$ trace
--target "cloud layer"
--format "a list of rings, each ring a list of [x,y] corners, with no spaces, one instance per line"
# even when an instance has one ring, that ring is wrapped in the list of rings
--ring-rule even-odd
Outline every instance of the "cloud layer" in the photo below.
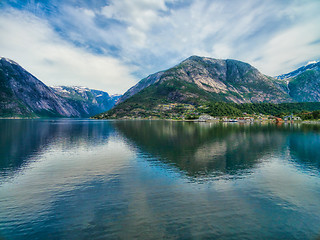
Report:
[[[49,81],[53,83],[85,85],[113,92],[122,92],[140,78],[157,71],[168,68],[191,55],[199,55],[217,58],[231,58],[249,62],[265,74],[274,75],[288,72],[311,60],[320,59],[320,29],[318,25],[320,21],[320,2],[316,0],[304,1],[262,1],[250,0],[246,1],[234,0],[227,1],[219,0],[212,1],[206,0],[135,0],[85,1],[67,0],[63,2],[52,0],[50,4],[32,3],[19,4],[9,1],[1,7],[5,10],[0,15],[0,29],[5,37],[0,39],[0,50],[2,54],[24,64],[44,82]]]
[[[126,90],[136,82],[136,78],[130,74],[135,68],[128,65],[122,64],[120,60],[112,57],[90,53],[87,49],[75,46],[71,43],[66,41],[60,36],[43,20],[24,12],[11,11],[0,16],[0,30],[3,34],[0,39],[0,52],[2,56],[10,58],[14,60],[42,81],[48,85],[72,85],[85,86],[96,89],[106,90],[111,93],[118,93]]]

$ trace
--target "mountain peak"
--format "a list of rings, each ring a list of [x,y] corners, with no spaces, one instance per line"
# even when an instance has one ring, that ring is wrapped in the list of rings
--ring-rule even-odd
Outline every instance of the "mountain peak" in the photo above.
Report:
[[[215,61],[222,61],[225,59],[218,59],[209,57],[194,55],[191,56],[187,58],[183,61],[180,63],[183,63],[189,61],[204,61],[208,60]]]
[[[309,61],[306,65],[306,66],[311,64],[315,64],[319,62],[320,62],[320,61],[318,61],[312,60],[314,61]]]
[[[280,80],[290,79],[296,77],[301,74],[307,71],[308,70],[317,69],[315,68],[320,69],[320,61],[316,61],[312,60],[314,61],[310,61],[305,65],[291,72],[274,77]]]
[[[20,66],[18,63],[8,58],[4,57],[0,57],[0,61],[4,61],[9,63],[12,64],[19,66]]]
[[[189,60],[197,60],[205,58],[205,57],[194,55],[193,55],[189,57],[184,60],[183,62]]]

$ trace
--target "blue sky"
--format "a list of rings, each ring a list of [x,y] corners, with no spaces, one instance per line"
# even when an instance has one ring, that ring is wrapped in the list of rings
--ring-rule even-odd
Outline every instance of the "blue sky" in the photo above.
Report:
[[[66,0],[36,1],[0,0],[0,56],[13,59],[45,83],[49,85],[80,85],[115,93],[122,93],[142,78],[155,72],[171,67],[191,55],[197,55],[215,58],[231,58],[247,62],[258,68],[263,73],[272,76],[288,72],[312,60],[320,60],[320,1],[270,0],[266,1],[254,0],[144,0]]]

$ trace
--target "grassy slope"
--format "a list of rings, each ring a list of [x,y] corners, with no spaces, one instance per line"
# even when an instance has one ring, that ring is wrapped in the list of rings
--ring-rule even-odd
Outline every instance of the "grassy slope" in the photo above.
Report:
[[[114,108],[107,112],[97,116],[98,117],[110,117],[115,114],[117,118],[120,117],[132,115],[131,113],[133,112],[137,113],[138,112],[144,116],[152,115],[153,109],[159,105],[157,104],[179,103],[183,103],[190,104],[197,106],[203,104],[207,104],[214,101],[223,101],[223,95],[221,94],[211,93],[199,88],[193,84],[176,79],[170,81],[160,82],[150,86],[144,89],[138,93],[118,105]]]

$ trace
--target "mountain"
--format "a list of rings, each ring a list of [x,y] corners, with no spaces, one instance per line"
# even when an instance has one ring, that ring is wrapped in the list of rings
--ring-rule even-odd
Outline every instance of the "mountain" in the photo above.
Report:
[[[286,74],[284,74],[274,77],[280,80],[281,80],[287,79],[295,77],[300,74],[303,73],[308,70],[313,70],[317,68],[319,68],[319,61],[311,61],[306,65],[301,67],[293,71]]]
[[[193,105],[199,105],[210,102],[256,103],[265,102],[274,103],[289,102],[293,101],[286,91],[286,83],[281,80],[266,76],[261,73],[255,68],[247,63],[231,59],[223,60],[204,57],[192,56],[179,64],[165,71],[159,72],[149,76],[130,89],[119,99],[118,104],[109,112],[98,117],[116,117],[130,115],[135,112],[138,117],[140,113],[151,112],[155,112],[161,104],[179,103]]]
[[[239,61],[229,59],[225,60],[215,59],[195,56],[191,56],[178,65],[165,71],[160,72],[153,74],[142,80],[137,84],[126,92],[119,100],[120,103],[140,91],[151,85],[157,85],[161,86],[168,85],[187,85],[194,87],[195,92],[191,93],[195,96],[204,97],[208,99],[230,102],[244,103],[253,102],[278,102],[291,101],[283,90],[278,87],[281,82],[260,73],[257,69],[246,63]],[[168,98],[175,98],[175,100],[186,100],[191,92],[185,94],[183,88],[176,91],[170,91]],[[205,94],[200,96],[200,92]]]
[[[122,95],[110,95],[106,92],[98,90],[90,89],[85,87],[73,86],[55,86],[50,88],[52,88],[56,94],[63,98],[68,100],[71,105],[80,112],[81,116],[88,117],[108,110],[112,108],[121,96]]]
[[[24,69],[17,63],[9,59],[1,57],[0,60],[0,117],[87,117],[110,109],[119,97],[117,96],[110,96],[106,93],[101,91],[85,89],[83,92],[80,88],[56,87],[52,88],[47,86],[31,74]]]
[[[320,102],[320,61],[317,62],[313,61],[306,65],[297,69],[297,70],[275,77],[280,80],[287,83],[287,88],[286,90],[290,97],[294,99],[294,101],[301,102]]]
[[[46,116],[50,117],[55,116],[80,117],[80,113],[77,111],[64,99],[55,94],[53,90],[25,70],[15,62],[9,59],[1,58],[0,61],[0,115],[3,116]]]

